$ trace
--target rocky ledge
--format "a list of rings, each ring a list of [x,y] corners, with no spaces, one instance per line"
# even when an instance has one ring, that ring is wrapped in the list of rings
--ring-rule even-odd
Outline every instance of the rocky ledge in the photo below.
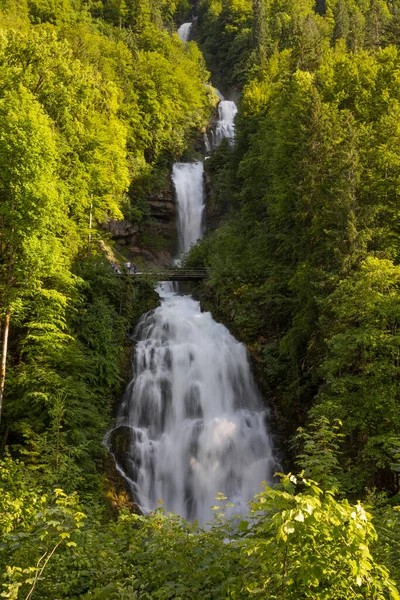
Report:
[[[157,191],[147,199],[150,210],[150,218],[139,224],[133,224],[127,220],[118,221],[113,219],[106,224],[105,229],[116,243],[116,249],[122,253],[126,258],[138,263],[143,263],[147,266],[161,267],[171,265],[172,257],[176,254],[177,234],[177,213],[172,184],[168,187],[170,188]]]

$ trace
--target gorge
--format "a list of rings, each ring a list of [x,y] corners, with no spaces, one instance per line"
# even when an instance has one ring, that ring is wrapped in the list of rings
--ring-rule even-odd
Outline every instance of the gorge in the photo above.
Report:
[[[259,490],[263,481],[272,482],[275,465],[271,442],[267,430],[267,414],[252,376],[246,348],[234,339],[224,326],[215,322],[210,313],[203,313],[198,302],[189,295],[182,295],[179,286],[163,282],[159,288],[161,306],[141,317],[134,335],[136,342],[133,379],[127,389],[120,409],[116,427],[129,432],[129,442],[119,468],[124,475],[140,510],[146,514],[155,510],[160,499],[167,511],[204,524],[212,518],[212,506],[218,493],[223,493],[232,505],[231,513],[246,513],[248,503]],[[175,163],[172,172],[178,215],[179,253],[184,256],[202,236],[205,225],[205,199],[203,162]],[[218,146],[225,137],[233,144],[235,103],[221,99],[218,107],[219,119],[216,126],[213,146]],[[179,30],[183,42],[187,41],[191,25],[187,22]]]

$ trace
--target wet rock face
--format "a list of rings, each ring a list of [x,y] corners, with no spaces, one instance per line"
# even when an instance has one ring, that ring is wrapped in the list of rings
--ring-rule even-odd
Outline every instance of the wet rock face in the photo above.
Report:
[[[137,469],[130,458],[131,450],[131,446],[134,441],[134,432],[129,426],[120,426],[110,432],[108,443],[109,452],[106,458],[105,465],[105,489],[112,511],[118,516],[120,509],[127,509],[131,512],[142,514],[135,501],[133,491],[127,478],[121,473],[121,467],[129,479],[133,477]]]
[[[176,210],[176,206],[172,189],[167,190],[162,190],[148,198],[148,203],[150,207],[152,218],[161,223],[173,224],[176,229],[176,219],[177,215]]]
[[[117,243],[117,249],[129,259],[136,260],[141,264],[141,260],[147,266],[163,267],[171,264],[172,257],[176,254],[177,224],[176,204],[171,184],[167,189],[159,190],[150,195],[147,200],[150,211],[150,218],[142,223],[132,223],[127,220],[111,220],[103,227]]]
[[[107,454],[104,461],[104,487],[105,495],[109,509],[111,510],[111,514],[114,518],[118,518],[121,510],[126,509],[133,513],[141,514],[140,510],[133,498],[132,493],[126,480],[119,472],[116,467],[116,463],[112,454]]]
[[[129,477],[133,476],[130,454],[134,431],[128,426],[119,426],[111,432],[109,440],[109,447],[117,462],[128,476]]]

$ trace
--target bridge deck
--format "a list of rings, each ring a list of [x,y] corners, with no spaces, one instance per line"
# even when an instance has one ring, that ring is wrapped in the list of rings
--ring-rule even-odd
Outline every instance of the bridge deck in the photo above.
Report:
[[[149,268],[145,269],[141,269],[134,273],[132,272],[128,274],[132,277],[137,278],[145,276],[155,277],[159,281],[195,281],[204,279],[208,275],[205,269],[187,269],[174,267],[176,268],[165,269]]]

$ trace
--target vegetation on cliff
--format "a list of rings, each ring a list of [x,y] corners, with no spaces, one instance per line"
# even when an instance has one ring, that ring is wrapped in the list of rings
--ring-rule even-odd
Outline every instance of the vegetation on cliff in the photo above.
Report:
[[[162,2],[158,7],[143,2],[126,9],[112,10],[108,3],[53,3],[38,1],[21,3],[2,2],[0,17],[2,90],[0,100],[0,249],[0,273],[2,364],[0,383],[2,444],[36,457],[43,464],[55,451],[55,431],[67,430],[68,445],[75,456],[91,456],[90,443],[98,444],[110,415],[110,406],[121,386],[120,361],[127,328],[144,307],[137,300],[141,292],[127,281],[112,276],[105,246],[107,240],[101,225],[126,213],[131,221],[140,222],[145,212],[141,190],[157,179],[158,173],[183,152],[191,136],[207,121],[211,94],[205,84],[208,77],[200,52],[193,43],[183,47],[177,36],[163,29],[163,19],[171,26],[172,7]],[[93,225],[88,246],[89,222]]]
[[[398,491],[398,476],[391,468],[400,433],[399,408],[399,212],[397,199],[399,188],[399,48],[395,45],[398,22],[397,3],[338,1],[322,6],[306,0],[300,2],[266,2],[262,12],[263,28],[249,18],[250,2],[234,3],[237,11],[231,13],[222,2],[202,2],[202,9],[214,24],[209,35],[203,30],[204,44],[219,47],[221,38],[235,48],[239,38],[253,22],[250,32],[255,50],[250,56],[237,121],[237,144],[224,146],[206,163],[214,188],[214,198],[229,210],[223,225],[194,249],[188,263],[207,267],[210,275],[203,292],[253,351],[288,436],[294,434],[297,427],[320,417],[339,418],[343,424],[342,483],[346,492],[360,496],[366,486],[394,492]],[[235,25],[231,39],[233,23],[225,20],[227,10]]]

